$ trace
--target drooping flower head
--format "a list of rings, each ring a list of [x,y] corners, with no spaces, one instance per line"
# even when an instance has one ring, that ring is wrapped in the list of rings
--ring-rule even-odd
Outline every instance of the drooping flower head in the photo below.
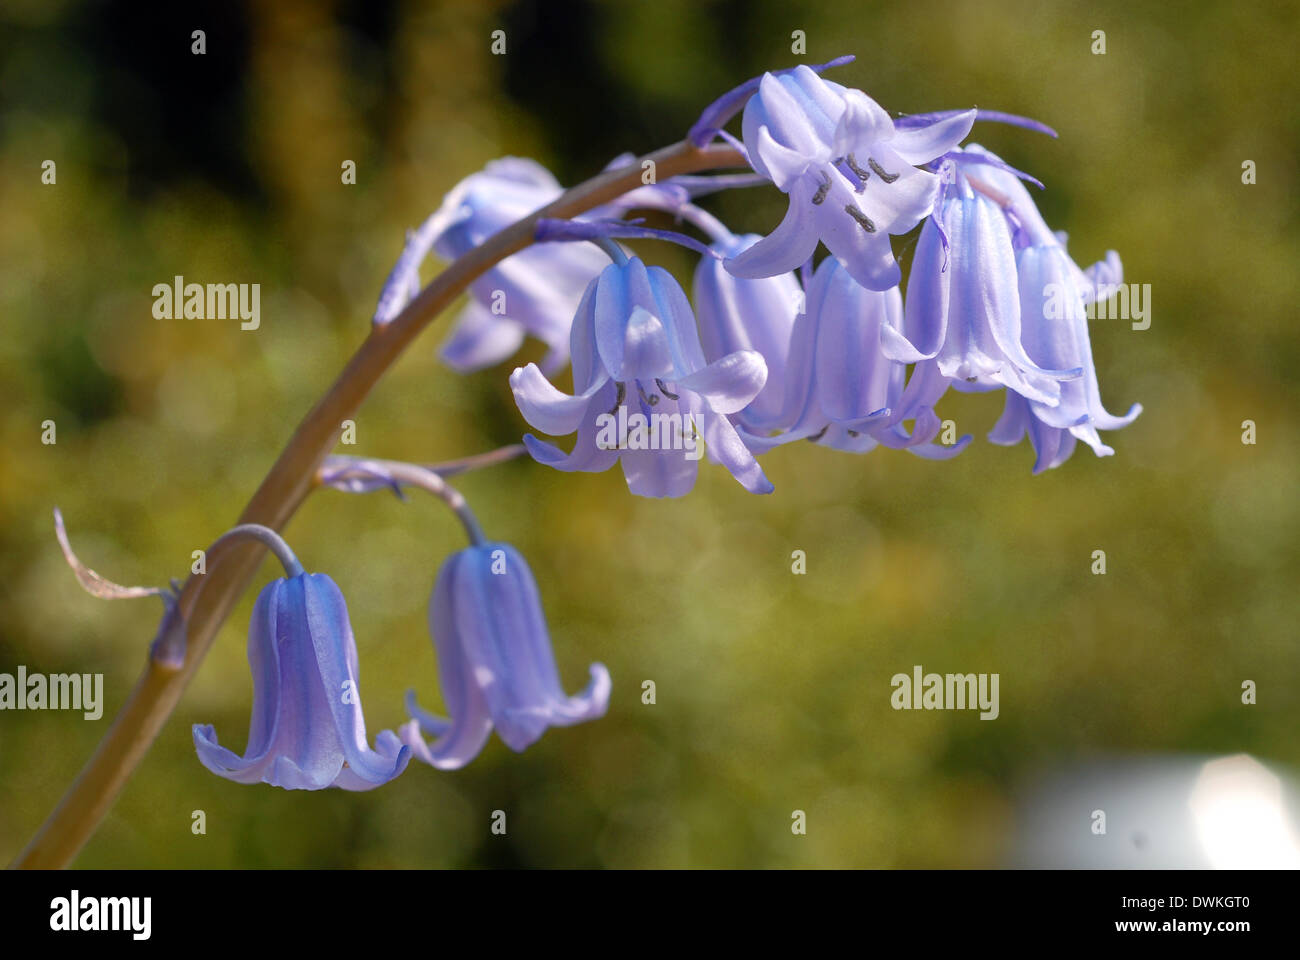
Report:
[[[438,659],[440,685],[449,718],[440,718],[419,708],[413,693],[408,695],[408,711],[414,719],[400,730],[402,739],[423,761],[442,769],[460,768],[478,754],[494,728],[511,750],[522,751],[538,740],[549,726],[576,724],[605,715],[611,686],[607,669],[600,663],[590,665],[590,684],[572,698],[563,692],[536,583],[524,558],[509,544],[485,542],[461,550],[447,559],[439,572],[429,608],[429,622]],[[433,744],[426,744],[420,731],[437,738]]]
[[[1061,381],[1079,378],[1082,368],[1045,368],[1029,357],[1022,342],[1022,317],[1012,227],[1000,205],[976,187],[959,166],[950,159],[943,168],[947,183],[932,217],[927,220],[919,239],[908,284],[904,337],[891,339],[887,351],[900,361],[936,358],[940,372],[952,381],[991,389],[1002,385],[1045,405],[1056,405],[1061,393]]]
[[[419,487],[437,496],[456,512],[471,545],[449,557],[440,568],[429,607],[429,623],[437,656],[442,695],[449,716],[445,720],[419,708],[412,692],[407,695],[407,711],[414,719],[400,730],[401,739],[415,755],[437,768],[461,768],[479,753],[494,727],[510,748],[521,751],[537,740],[548,726],[574,724],[604,715],[608,704],[611,680],[603,664],[592,664],[588,689],[573,697],[566,696],[561,687],[536,583],[525,560],[511,545],[488,541],[464,498],[435,472],[423,466],[395,461],[336,456],[327,458],[318,475],[321,484],[348,492],[365,493],[387,489],[402,495],[403,487]],[[438,738],[434,744],[426,743],[420,731]]]
[[[1049,405],[1027,397],[1014,398],[1009,394],[1003,416],[990,434],[990,441],[1008,445],[1016,443],[1028,432],[1037,456],[1034,473],[1060,465],[1071,455],[1077,439],[1086,442],[1098,456],[1112,455],[1115,451],[1101,440],[1097,430],[1116,430],[1128,425],[1141,413],[1141,404],[1134,404],[1123,417],[1108,413],[1102,403],[1091,349],[1085,303],[1085,288],[1080,286],[1078,270],[1060,243],[1026,246],[1018,254],[1021,311],[1036,314],[1035,322],[1026,326],[1025,347],[1029,355],[1047,363],[1080,364],[1084,376],[1061,384],[1059,402]]]
[[[774,425],[783,432],[765,440],[748,437],[751,447],[759,450],[803,438],[850,452],[863,453],[879,445],[908,450],[920,456],[939,460],[953,456],[967,445],[969,436],[947,447],[931,443],[942,423],[932,409],[949,385],[932,360],[916,364],[909,378],[906,364],[890,359],[883,344],[899,338],[903,320],[903,300],[898,288],[872,292],[856,282],[837,258],[827,257],[818,267],[807,290],[807,312],[796,319],[789,349],[785,396],[781,414]],[[909,434],[904,421],[915,421]]]
[[[870,290],[883,291],[897,285],[902,278],[888,236],[908,232],[930,213],[939,185],[938,177],[913,165],[925,164],[956,146],[969,132],[977,111],[947,115],[927,125],[899,128],[876,102],[862,92],[821,78],[812,68],[801,66],[793,70],[763,76],[757,92],[745,106],[743,120],[744,145],[752,167],[791,197],[786,218],[772,233],[728,262],[728,269],[742,278],[769,276],[795,269],[811,256],[820,240],[841,262],[853,278]]]
[[[737,351],[752,350],[763,356],[768,372],[766,383],[752,402],[735,415],[735,422],[751,433],[761,434],[778,426],[786,387],[785,374],[792,330],[804,303],[804,293],[794,272],[754,279],[736,277],[727,270],[719,258],[703,256],[695,271],[693,293],[702,347],[706,360],[715,361]],[[711,247],[723,258],[733,257],[760,239],[756,234],[737,236],[728,234],[715,240]]]
[[[723,464],[750,492],[767,493],[773,488],[727,418],[749,405],[766,382],[767,366],[758,352],[740,350],[706,364],[689,301],[678,283],[661,267],[646,267],[638,257],[628,258],[612,247],[616,259],[587,288],[573,321],[571,341],[575,395],[565,395],[553,386],[534,364],[514,370],[509,381],[523,417],[538,430],[556,437],[577,432],[576,447],[568,454],[530,434],[523,439],[534,459],[562,471],[601,472],[620,462],[632,493],[652,497],[681,497],[694,486],[700,455],[697,433],[703,437],[710,458]]]
[[[1105,259],[1083,271],[1068,254],[1062,235],[1051,232],[1021,180],[998,164],[980,167],[978,175],[1001,199],[1002,208],[1013,230],[1019,311],[1022,319],[1021,342],[1028,357],[1041,367],[1080,370],[1080,376],[1061,381],[1056,402],[1048,402],[1025,391],[1017,391],[1026,402],[1008,395],[1002,419],[990,434],[990,441],[1003,444],[1016,444],[1027,432],[1037,454],[1035,473],[1060,465],[1070,456],[1078,439],[1088,444],[1098,456],[1112,455],[1114,451],[1101,440],[1097,430],[1117,430],[1133,422],[1143,409],[1135,403],[1123,417],[1109,413],[1102,404],[1088,327],[1087,304],[1108,297],[1122,280],[1122,266],[1118,254],[1111,250]],[[966,149],[982,156],[994,156],[974,144]]]
[[[503,260],[470,284],[470,300],[440,351],[445,362],[463,373],[491,366],[514,354],[528,334],[544,342],[551,349],[543,364],[548,371],[562,367],[567,357],[569,324],[584,289],[605,263],[598,251],[578,244],[532,246]],[[374,323],[390,322],[420,289],[419,267],[431,249],[449,261],[464,254],[509,225],[557,199],[563,188],[545,168],[531,159],[508,157],[489,162],[485,169],[461,180],[446,196],[441,205],[410,238],[382,291]]]
[[[288,576],[271,582],[259,593],[250,624],[248,656],[253,676],[253,702],[248,743],[242,757],[218,743],[214,726],[194,724],[193,738],[200,762],[215,774],[240,783],[262,782],[288,789],[315,790],[333,786],[356,791],[372,789],[397,777],[409,763],[410,752],[389,729],[379,733],[375,748],[369,747],[360,696],[357,652],[344,597],[331,579],[323,574],[306,574],[286,546],[267,528],[257,528],[284,560]]]

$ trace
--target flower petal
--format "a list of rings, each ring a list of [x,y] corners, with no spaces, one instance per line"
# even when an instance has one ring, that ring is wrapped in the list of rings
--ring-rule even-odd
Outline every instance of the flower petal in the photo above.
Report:
[[[624,328],[624,343],[621,368],[610,371],[616,381],[649,380],[671,375],[674,366],[670,354],[667,334],[663,321],[639,305],[633,308]]]
[[[630,491],[635,495],[656,498],[673,498],[685,495],[693,488],[698,472],[698,460],[689,459],[685,450],[641,450],[625,449],[620,451],[619,460]]]
[[[901,279],[901,270],[894,257],[888,235],[883,232],[868,232],[849,214],[841,208],[818,208],[815,218],[822,240],[856,282],[868,290],[881,291],[897,286]]]
[[[350,775],[346,780],[348,789],[367,789],[387,782],[399,775],[409,762],[409,751],[398,748],[382,754],[371,748],[368,742],[360,698],[359,671],[355,644],[345,602],[341,592],[329,577],[319,574],[306,574],[290,579],[291,588],[300,584],[303,593],[306,621],[322,686],[333,722],[333,731],[340,744]]]
[[[525,337],[525,331],[522,325],[505,317],[493,316],[488,309],[472,300],[460,314],[450,335],[440,348],[439,357],[457,372],[470,373],[493,366],[505,360],[519,349]]]
[[[781,224],[770,234],[736,256],[725,262],[725,267],[733,276],[745,278],[769,277],[789,272],[801,265],[812,255],[818,244],[818,224],[813,212],[818,209],[810,203],[814,189],[802,178],[791,188],[789,209]]]
[[[889,360],[881,350],[881,332],[888,310],[902,311],[901,295],[896,287],[884,292],[870,291],[858,284],[835,258],[828,258],[819,269],[830,273],[817,301],[809,307],[818,310],[819,329],[816,350],[816,384],[822,413],[832,421],[858,421],[878,413],[889,406],[891,375],[896,367],[901,375],[903,368]]]
[[[895,136],[894,125],[887,112],[861,90],[847,89],[844,95],[845,108],[838,119],[831,142],[831,152],[834,157],[842,157],[859,150],[871,150],[878,141],[889,140]]]
[[[724,414],[737,413],[746,407],[762,389],[767,380],[767,366],[762,356],[755,351],[745,350],[732,353],[693,373],[676,381],[676,385],[703,396],[713,411]]]
[[[711,460],[724,466],[745,489],[754,494],[767,494],[773,492],[774,487],[732,424],[721,414],[702,412],[695,415],[696,422],[700,424],[708,454]]]
[[[945,116],[926,126],[898,127],[889,145],[905,162],[915,165],[927,163],[954,148],[968,135],[978,112],[972,109],[964,112]]]
[[[942,241],[940,229],[933,216],[928,218],[922,230],[916,247],[908,280],[902,332],[887,326],[882,332],[882,348],[886,356],[897,362],[914,363],[935,357],[941,348],[947,332],[950,272],[947,252]]]
[[[583,393],[573,396],[562,393],[549,382],[534,363],[529,363],[526,367],[518,368],[511,374],[509,382],[518,408],[527,422],[548,435],[562,436],[574,433],[588,416],[594,398],[609,382],[603,371],[593,384]]]

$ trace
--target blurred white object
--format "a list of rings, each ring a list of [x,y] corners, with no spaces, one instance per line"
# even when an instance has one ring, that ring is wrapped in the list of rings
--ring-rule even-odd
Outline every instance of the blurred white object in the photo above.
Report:
[[[1008,866],[1035,868],[1197,869],[1217,868],[1300,869],[1300,792],[1289,776],[1286,780],[1250,756],[1241,754],[1227,757],[1155,757],[1108,759],[1059,772],[1037,782],[1021,803],[1015,829],[1016,841]]]

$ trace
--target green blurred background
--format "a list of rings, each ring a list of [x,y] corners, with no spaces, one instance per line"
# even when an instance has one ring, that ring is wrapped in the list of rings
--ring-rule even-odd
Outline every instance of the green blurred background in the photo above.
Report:
[[[571,184],[626,149],[642,153],[680,138],[704,103],[761,70],[856,53],[859,61],[833,75],[900,113],[978,105],[1029,114],[1058,128],[1060,140],[987,125],[974,138],[1047,183],[1040,206],[1083,264],[1119,249],[1128,281],[1152,285],[1151,329],[1098,320],[1092,338],[1104,399],[1112,410],[1146,406],[1103,461],[1081,446],[1065,467],[1031,478],[1032,452],[985,443],[1002,398],[948,394],[939,411],[977,442],[948,464],[881,450],[860,458],[802,444],[764,458],[776,495],[748,496],[721,468],[705,466],[694,494],[677,502],[631,498],[620,473],[564,475],[523,460],[461,479],[491,536],[514,542],[534,565],[567,688],[580,686],[593,659],[609,665],[615,688],[607,719],[550,733],[521,756],[494,740],[467,770],[442,774],[415,763],[397,782],[367,794],[289,792],[223,781],[197,763],[189,727],[210,722],[234,749],[245,743],[251,688],[243,644],[254,591],[246,596],[155,746],[77,863],[84,867],[763,866],[983,866],[1004,862],[1019,783],[1039,769],[1107,753],[1251,753],[1282,768],[1300,766],[1297,642],[1297,156],[1296,5],[810,2],[500,3],[203,3],[167,6],[9,0],[0,5],[0,671],[105,673],[104,719],[57,711],[0,714],[0,861],[17,854],[89,755],[136,679],[160,612],[155,601],[103,603],[82,593],[57,552],[50,508],[60,505],[81,558],[120,583],[162,583],[233,521],[292,430],[365,335],[378,291],[404,239],[457,180],[501,154],[534,156]],[[370,733],[401,723],[406,688],[439,705],[424,606],[439,562],[461,543],[457,525],[431,499],[314,495],[286,531],[307,566],[334,576],[351,603]],[[524,430],[501,369],[462,379],[436,362],[445,317],[400,362],[360,411],[356,453],[436,462],[516,441]],[[1000,672],[1002,716],[890,710],[890,677],[917,664],[938,672]],[[262,329],[252,334],[231,321],[154,320],[151,287],[174,277],[262,284]],[[771,189],[730,194],[709,205],[735,229],[767,231],[786,205]],[[640,250],[689,281],[691,258],[662,244]],[[489,834],[492,810],[508,811],[508,836]],[[207,30],[207,55],[190,55],[191,30]],[[507,55],[490,55],[492,30],[507,30]],[[1260,685],[1257,706],[1239,703],[1245,679]],[[57,186],[40,185],[43,160],[57,161]],[[40,444],[42,420],[57,421],[57,445]],[[807,811],[808,836],[791,835],[794,809]],[[794,549],[807,551],[808,575],[790,574]],[[807,57],[790,54],[794,29],[807,32]],[[1107,575],[1090,574],[1093,550],[1107,551]],[[339,184],[345,159],[357,161],[357,185]],[[1242,185],[1242,161],[1257,162],[1258,184]],[[1258,423],[1258,444],[1242,445],[1244,419]],[[1090,53],[1095,29],[1106,30],[1107,54]],[[196,809],[207,812],[206,836],[189,830]],[[657,682],[657,704],[640,702],[645,679]]]

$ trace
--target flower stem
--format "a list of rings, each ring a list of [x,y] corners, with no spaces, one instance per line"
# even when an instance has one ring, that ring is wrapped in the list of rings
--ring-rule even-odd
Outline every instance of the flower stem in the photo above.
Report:
[[[428,470],[446,478],[512,460],[527,454],[527,448],[522,444],[510,444],[487,452],[441,463],[424,465]]]
[[[400,461],[346,456],[332,456],[327,458],[317,476],[317,482],[322,485],[335,486],[342,484],[345,490],[350,479],[371,480],[382,476],[389,487],[398,491],[405,486],[418,487],[441,499],[457,516],[471,544],[477,546],[487,542],[480,524],[462,494],[443,479],[442,475],[424,466]]]
[[[498,262],[530,245],[539,218],[572,218],[642,185],[643,162],[650,159],[662,180],[677,174],[745,165],[740,153],[730,147],[714,146],[699,148],[684,140],[577,185],[548,205],[502,230],[451,264],[388,324],[374,327],[331,387],[304,418],[239,518],[239,523],[255,523],[281,531],[313,488],[317,469],[338,441],[343,421],[354,414],[379,379],[417,335],[477,278]],[[259,543],[234,546],[223,562],[201,578],[190,577],[182,595],[205,585],[189,620],[186,659],[178,669],[151,660],[96,750],[58,804],[11,866],[17,868],[59,868],[69,864],[94,832],[169,717],[227,617],[253,577],[266,549]]]

